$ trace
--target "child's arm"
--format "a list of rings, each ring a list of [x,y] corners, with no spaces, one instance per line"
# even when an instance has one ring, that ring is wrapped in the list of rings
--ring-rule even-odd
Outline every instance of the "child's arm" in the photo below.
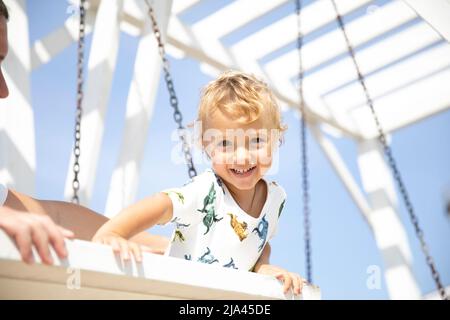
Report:
[[[263,265],[268,264],[270,263],[269,259],[270,259],[271,248],[269,243],[267,243],[264,248],[260,256],[253,269],[254,272],[258,273],[258,271],[261,267]]]
[[[157,224],[166,224],[172,217],[173,208],[171,199],[165,193],[157,193],[138,202],[125,209],[118,215],[104,224],[96,233],[92,240],[99,243],[108,244],[113,247],[114,252],[121,254],[122,258],[126,260],[130,259],[130,250],[138,263],[142,260],[140,246],[135,243],[127,241],[132,237],[138,233],[147,229]]]

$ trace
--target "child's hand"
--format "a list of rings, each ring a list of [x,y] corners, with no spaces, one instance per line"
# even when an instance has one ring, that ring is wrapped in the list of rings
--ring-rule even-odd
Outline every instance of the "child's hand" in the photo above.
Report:
[[[293,293],[297,295],[301,294],[303,286],[306,281],[299,275],[273,265],[266,264],[262,264],[255,272],[261,274],[263,274],[275,276],[278,280],[282,280],[284,284],[284,293],[286,294],[291,286],[293,290]]]
[[[135,259],[138,263],[142,262],[142,255],[141,250],[147,251],[138,244],[134,242],[129,241],[124,238],[114,234],[108,234],[104,235],[100,234],[101,235],[95,235],[92,241],[96,243],[106,244],[111,246],[115,254],[120,254],[121,258],[126,261],[130,260],[131,255],[133,255]]]

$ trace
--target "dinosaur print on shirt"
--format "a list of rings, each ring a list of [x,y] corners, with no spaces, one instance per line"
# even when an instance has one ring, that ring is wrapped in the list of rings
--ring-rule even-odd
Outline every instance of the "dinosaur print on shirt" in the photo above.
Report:
[[[264,215],[262,219],[259,223],[257,227],[252,230],[252,233],[256,233],[262,242],[261,243],[259,247],[258,252],[260,252],[264,246],[265,243],[267,238],[268,229],[269,225],[266,219],[266,215]]]
[[[276,233],[280,213],[285,206],[286,195],[282,187],[274,183],[268,183],[264,178],[263,180],[267,187],[267,196],[261,210],[260,214],[255,217],[245,212],[234,199],[225,182],[209,167],[187,184],[177,188],[166,189],[173,206],[171,221],[175,227],[169,247],[166,251],[166,255],[216,266],[246,271],[252,270],[260,256],[264,247]]]
[[[214,187],[214,183],[213,183],[208,194],[204,199],[203,204],[203,209],[197,209],[197,211],[201,212],[206,213],[203,219],[203,224],[207,227],[206,232],[203,234],[206,235],[209,231],[214,222],[218,222],[224,218],[222,218],[218,219],[217,215],[215,213],[214,201],[216,197],[216,192]]]
[[[245,221],[241,222],[238,221],[236,215],[232,214],[233,213],[228,213],[228,214],[231,218],[230,222],[231,226],[236,234],[239,238],[240,241],[242,241],[246,238],[248,234],[247,229],[247,224]]]
[[[206,249],[207,249],[205,253],[197,260],[200,262],[210,264],[217,262],[219,261],[211,254],[211,251],[208,246]]]

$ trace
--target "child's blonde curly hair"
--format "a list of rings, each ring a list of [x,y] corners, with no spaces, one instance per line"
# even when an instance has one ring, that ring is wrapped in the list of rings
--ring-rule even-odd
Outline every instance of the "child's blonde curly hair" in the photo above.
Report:
[[[264,115],[269,129],[277,129],[280,133],[280,142],[282,142],[282,134],[288,127],[282,123],[280,110],[272,92],[266,83],[253,75],[244,73],[239,71],[230,70],[223,73],[216,79],[207,84],[203,89],[200,100],[197,120],[205,124],[209,115],[218,110],[232,119],[247,124],[252,122]]]

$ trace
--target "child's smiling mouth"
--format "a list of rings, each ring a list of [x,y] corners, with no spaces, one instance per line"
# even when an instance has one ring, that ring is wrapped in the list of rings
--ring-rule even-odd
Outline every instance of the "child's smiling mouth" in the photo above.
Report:
[[[252,167],[240,168],[230,168],[230,172],[235,176],[240,177],[247,177],[251,175],[252,175],[256,168],[256,166],[250,166]]]

